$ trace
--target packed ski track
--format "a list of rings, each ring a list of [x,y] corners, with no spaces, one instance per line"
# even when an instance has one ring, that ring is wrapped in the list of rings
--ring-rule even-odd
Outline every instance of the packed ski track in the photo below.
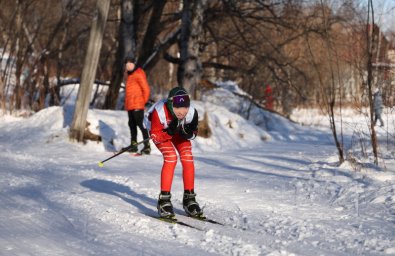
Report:
[[[196,168],[196,186],[197,199],[208,217],[225,225],[214,224],[192,219],[186,216],[182,208],[183,185],[180,164],[176,169],[172,190],[172,199],[177,218],[195,228],[163,222],[157,219],[156,205],[159,192],[162,157],[155,149],[151,155],[135,157],[123,154],[105,163],[101,168],[96,163],[114,154],[103,149],[103,143],[90,142],[85,145],[68,141],[62,110],[58,108],[49,108],[28,119],[9,120],[0,124],[0,161],[1,165],[0,198],[0,255],[252,255],[395,255],[395,197],[394,166],[392,160],[387,160],[388,172],[381,171],[371,164],[356,172],[348,163],[338,166],[337,153],[328,133],[319,140],[279,141],[269,140],[246,147],[206,151],[204,145],[198,145],[194,156]],[[117,122],[122,123],[119,113],[100,111],[94,114],[112,127],[115,135],[126,131],[126,122],[117,130]]]

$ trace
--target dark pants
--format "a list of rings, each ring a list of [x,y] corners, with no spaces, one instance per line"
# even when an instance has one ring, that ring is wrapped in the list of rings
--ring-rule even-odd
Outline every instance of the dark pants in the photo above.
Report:
[[[143,137],[143,139],[145,139],[149,138],[149,135],[147,129],[144,128],[143,124],[144,114],[144,110],[132,110],[128,111],[128,117],[129,119],[128,124],[130,129],[131,137],[131,141],[137,142],[137,127],[139,127],[142,133]]]
[[[382,118],[381,119],[381,114],[382,110],[380,109],[379,109],[375,110],[375,112],[374,125],[376,125],[378,119],[380,121],[380,125],[383,126],[384,126],[384,122]]]

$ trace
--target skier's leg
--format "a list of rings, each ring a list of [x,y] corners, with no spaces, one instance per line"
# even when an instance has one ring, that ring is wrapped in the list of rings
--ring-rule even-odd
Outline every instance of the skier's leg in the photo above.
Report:
[[[380,123],[382,128],[384,126],[384,122],[381,116],[381,112],[379,117]]]
[[[173,145],[170,141],[167,141],[156,145],[160,152],[162,153],[163,157],[163,164],[161,174],[161,191],[165,191],[169,192],[171,191],[171,187],[174,174],[174,170],[176,166],[177,162],[177,157],[176,152]]]
[[[147,129],[146,130],[143,124],[144,114],[144,110],[137,110],[135,111],[134,112],[134,117],[137,125],[141,131],[143,136],[143,139],[147,139],[149,136]]]
[[[134,114],[137,126],[138,126],[142,134],[144,140],[148,138],[149,136],[147,128],[146,130],[143,124],[144,114],[144,110],[136,110]],[[150,154],[151,150],[149,141],[146,141],[142,150],[141,149],[141,153],[148,154]]]
[[[137,131],[134,116],[133,110],[129,110],[128,113],[128,124],[130,131],[131,140],[130,145],[137,143]],[[138,150],[137,146],[131,146],[128,151],[131,152],[137,152]],[[123,149],[125,149],[124,147]]]
[[[129,112],[128,110],[128,115],[129,119],[128,124],[130,129],[131,139],[132,142],[137,142],[137,125],[135,117],[135,112],[134,110],[130,110]]]
[[[173,137],[173,142],[179,154],[181,163],[183,168],[183,176],[184,190],[193,190],[194,188],[194,175],[195,171],[193,155],[192,154],[192,146],[190,141],[183,138],[177,134]]]
[[[191,216],[203,216],[203,213],[198,204],[196,200],[196,195],[194,191],[194,173],[195,169],[194,166],[194,162],[192,152],[192,146],[190,141],[185,139],[178,135],[173,136],[173,142],[176,147],[178,152],[179,152],[180,158],[183,168],[184,193],[183,198],[183,207],[186,213]]]
[[[170,194],[174,174],[174,170],[177,163],[177,156],[173,144],[169,141],[167,141],[156,145],[160,152],[162,153],[164,162],[163,163],[161,175],[161,192],[159,196],[157,207],[159,216],[164,217],[174,217],[173,207],[171,203],[171,192]]]

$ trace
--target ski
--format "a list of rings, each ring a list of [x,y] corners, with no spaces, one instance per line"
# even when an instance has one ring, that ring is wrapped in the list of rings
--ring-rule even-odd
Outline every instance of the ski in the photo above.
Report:
[[[201,231],[203,231],[204,230],[197,227],[184,222],[176,219],[175,217],[173,218],[169,218],[154,216],[150,216],[152,217],[160,221],[161,221],[172,224],[179,224],[179,225],[187,227]]]
[[[206,217],[207,216],[201,215],[197,216],[186,216],[200,221],[207,222],[213,224],[222,225],[220,226],[224,226],[226,225],[222,223]]]

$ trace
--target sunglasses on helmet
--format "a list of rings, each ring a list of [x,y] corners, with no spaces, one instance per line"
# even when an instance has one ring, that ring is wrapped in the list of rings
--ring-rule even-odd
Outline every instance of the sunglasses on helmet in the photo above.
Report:
[[[181,95],[178,95],[174,96],[171,98],[173,107],[189,107],[190,105],[190,100],[189,95],[185,94]]]

